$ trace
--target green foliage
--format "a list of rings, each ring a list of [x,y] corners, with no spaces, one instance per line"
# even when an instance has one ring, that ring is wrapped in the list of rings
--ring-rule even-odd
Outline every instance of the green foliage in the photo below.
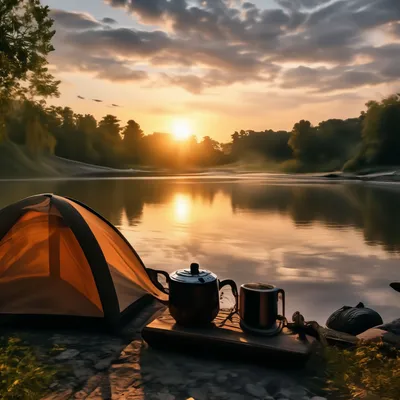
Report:
[[[46,97],[59,94],[57,88],[59,83],[48,72],[46,56],[54,50],[51,44],[51,40],[54,34],[52,27],[53,22],[49,16],[49,8],[41,5],[39,0],[2,0],[0,5],[0,110],[3,114],[10,104],[11,99],[22,99],[28,96],[32,98],[36,96]],[[4,120],[1,127],[4,133]]]
[[[43,365],[38,359],[33,349],[28,345],[17,338],[8,338],[0,337],[0,395],[3,400],[15,400],[20,399],[33,400],[40,399],[45,395],[48,390],[49,386],[55,379],[56,371],[53,367]]]
[[[279,162],[292,158],[292,151],[288,144],[290,133],[285,131],[280,131],[276,132],[272,130],[268,130],[261,132],[256,132],[251,130],[247,131],[242,130],[239,132],[235,132],[232,136],[232,141],[230,154],[233,161],[244,160],[248,161],[254,157],[262,157],[267,160]]]
[[[26,147],[31,155],[52,154],[73,160],[119,168],[145,166],[183,170],[194,167],[213,167],[226,164],[239,163],[242,167],[251,166],[264,170],[271,169],[287,172],[325,172],[342,169],[353,171],[380,165],[396,165],[400,159],[400,137],[397,133],[400,128],[400,99],[394,96],[380,102],[368,102],[368,110],[357,118],[344,120],[332,119],[322,122],[317,126],[312,126],[309,121],[302,120],[295,124],[291,132],[267,130],[260,132],[242,130],[233,134],[231,143],[221,144],[206,135],[199,143],[195,136],[180,142],[173,139],[170,134],[162,133],[144,134],[139,124],[133,119],[129,120],[126,126],[122,126],[116,116],[106,115],[98,123],[92,115],[75,114],[69,107],[48,107],[43,103],[28,100],[11,102],[8,112],[5,126],[8,137],[14,142]]]
[[[325,356],[327,363],[327,372],[328,380],[326,389],[337,398],[352,399],[361,399],[369,395],[382,400],[397,400],[400,392],[400,354],[399,350],[393,349],[387,349],[383,343],[373,343],[359,345],[355,350],[342,350],[331,347],[327,348]]]
[[[126,126],[123,130],[122,134],[123,138],[123,151],[125,160],[129,164],[140,164],[140,145],[143,138],[144,134],[140,126],[137,122],[133,120],[129,120]]]
[[[302,120],[294,125],[294,126],[288,143],[292,150],[295,158],[303,161],[307,161],[312,162],[316,161],[318,155],[317,148],[317,141],[316,130],[309,121]]]

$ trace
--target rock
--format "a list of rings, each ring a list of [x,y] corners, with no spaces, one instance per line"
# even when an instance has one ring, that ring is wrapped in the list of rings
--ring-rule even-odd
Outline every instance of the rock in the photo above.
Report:
[[[310,399],[311,400],[327,400],[325,397],[315,396]]]
[[[227,393],[226,396],[227,399],[232,400],[246,400],[246,396],[238,393]]]
[[[73,358],[80,354],[80,353],[78,350],[74,349],[69,349],[64,351],[55,357],[54,359],[60,361],[68,360]]]
[[[69,399],[73,392],[72,388],[67,390],[63,391],[64,392],[53,393],[45,397],[43,400],[65,400]]]
[[[192,372],[188,375],[194,378],[201,379],[210,379],[214,378],[215,374],[211,372],[207,372],[197,371],[196,372]]]
[[[303,388],[299,386],[295,386],[285,389],[287,388],[279,390],[281,391],[274,397],[278,397],[280,395],[281,398],[288,398],[292,400],[303,400],[304,397],[307,397],[307,391]]]
[[[162,392],[155,394],[154,398],[158,400],[175,400],[175,396],[169,393],[160,393]]]
[[[179,374],[178,373],[174,374],[170,374],[172,373],[163,376],[159,376],[157,380],[160,383],[164,385],[179,385],[181,384],[183,380]]]
[[[274,396],[280,391],[281,387],[281,380],[279,379],[274,378],[267,383],[266,388],[267,391],[269,395]]]
[[[192,388],[188,390],[188,391],[189,396],[193,397],[196,400],[207,400],[208,398],[208,392],[206,388]]]
[[[93,371],[88,368],[82,368],[78,367],[80,368],[74,368],[74,374],[80,381],[88,379],[89,377],[93,375]]]
[[[79,399],[83,399],[87,398],[88,394],[89,393],[87,393],[83,390],[80,391],[76,393],[75,392],[74,399],[78,400]]]
[[[249,384],[249,383],[245,385],[245,388],[246,392],[253,396],[257,398],[263,398],[266,394],[267,396],[267,392],[263,386],[255,384]]]
[[[217,375],[216,380],[217,383],[221,384],[226,382],[227,380],[227,376],[221,375]]]
[[[94,368],[99,371],[101,371],[107,369],[112,363],[114,359],[114,357],[109,357],[104,359],[103,359],[98,362],[94,365]]]

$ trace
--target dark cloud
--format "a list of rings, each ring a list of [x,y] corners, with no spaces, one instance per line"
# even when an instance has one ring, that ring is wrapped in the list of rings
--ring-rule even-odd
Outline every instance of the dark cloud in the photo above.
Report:
[[[86,52],[67,47],[63,49],[63,51],[54,52],[50,58],[50,62],[56,65],[59,72],[83,72],[91,74],[97,78],[117,82],[143,81],[149,77],[145,71],[131,69],[129,65],[112,57],[105,57],[96,56]]]
[[[89,15],[82,13],[69,12],[56,9],[50,11],[50,17],[54,20],[56,27],[61,27],[65,29],[78,30],[84,30],[89,29],[98,28],[102,26],[102,24]]]
[[[284,8],[291,9],[295,9],[304,8],[311,9],[316,8],[325,4],[331,2],[331,0],[275,0],[277,4]]]
[[[384,70],[376,71],[374,64],[369,64],[351,67],[340,67],[328,68],[324,67],[318,68],[312,68],[303,66],[288,70],[283,73],[281,87],[286,89],[301,88],[311,88],[319,92],[330,92],[336,90],[357,88],[355,87],[369,86],[392,81],[394,77],[384,73]],[[400,76],[400,72],[396,75]]]
[[[148,32],[144,31],[137,31],[125,28],[96,30],[71,33],[65,36],[65,42],[80,50],[100,55],[112,54],[115,56],[133,59],[140,59],[148,57],[158,60],[171,58],[181,60],[180,64],[200,64],[235,71],[245,71],[249,73],[257,73],[263,66],[257,54],[249,52],[242,53],[244,47],[232,45],[222,48],[212,43],[193,40],[189,42],[182,39],[172,39],[163,32],[159,31]]]
[[[111,26],[115,21],[107,17],[100,22],[85,14],[74,13],[58,10],[53,11],[60,41],[56,57],[59,68],[71,68],[75,64],[78,70],[91,71],[99,78],[114,80],[143,80],[149,78],[157,78],[161,66],[163,70],[162,82],[179,86],[193,93],[199,93],[213,87],[255,82],[272,85],[277,81],[282,88],[308,88],[312,90],[331,91],[390,82],[400,77],[395,65],[400,59],[394,47],[378,46],[367,33],[378,27],[388,35],[400,37],[400,0],[276,0],[277,8],[263,9],[251,2],[214,0],[103,0],[114,7],[122,7],[135,16],[141,24],[150,24],[143,29],[116,28]],[[280,68],[291,61],[304,65],[294,69]],[[327,65],[322,68],[311,67],[316,63]],[[148,65],[145,73],[139,65]]]
[[[115,24],[118,22],[114,19],[109,17],[104,17],[102,20],[103,23],[111,25]]]
[[[269,80],[269,77],[252,76],[245,73],[225,73],[218,70],[210,70],[207,74],[200,76],[192,74],[180,75],[173,75],[163,74],[164,81],[170,85],[179,86],[194,94],[198,94],[206,89],[221,86],[228,86],[238,82],[244,83],[249,82],[253,82],[257,80],[261,82]],[[276,77],[277,69],[273,66],[269,66],[264,69],[269,70],[270,76],[275,75]]]

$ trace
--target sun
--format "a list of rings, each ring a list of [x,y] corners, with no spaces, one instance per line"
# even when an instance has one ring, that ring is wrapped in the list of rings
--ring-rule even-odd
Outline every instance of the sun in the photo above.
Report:
[[[187,120],[183,119],[177,119],[173,121],[172,126],[172,132],[175,139],[181,141],[188,139],[191,135],[191,129],[190,124]]]

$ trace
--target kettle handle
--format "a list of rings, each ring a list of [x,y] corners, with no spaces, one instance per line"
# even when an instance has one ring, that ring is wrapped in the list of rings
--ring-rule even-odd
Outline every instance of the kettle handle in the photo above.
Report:
[[[238,291],[236,283],[234,281],[230,279],[225,279],[227,280],[219,281],[219,287],[220,291],[224,286],[230,286],[232,291],[232,293],[235,299],[235,308],[237,311],[238,307]]]
[[[277,292],[279,297],[279,292],[282,296],[282,316],[285,317],[285,291],[282,289],[277,289],[279,290]]]
[[[169,275],[166,271],[160,270],[156,270],[148,268],[147,269],[147,270],[151,279],[153,282],[158,288],[166,293],[169,293],[169,289],[164,287],[158,280],[158,276],[159,274],[164,276],[166,279],[167,284],[169,285],[170,280],[170,276]]]

